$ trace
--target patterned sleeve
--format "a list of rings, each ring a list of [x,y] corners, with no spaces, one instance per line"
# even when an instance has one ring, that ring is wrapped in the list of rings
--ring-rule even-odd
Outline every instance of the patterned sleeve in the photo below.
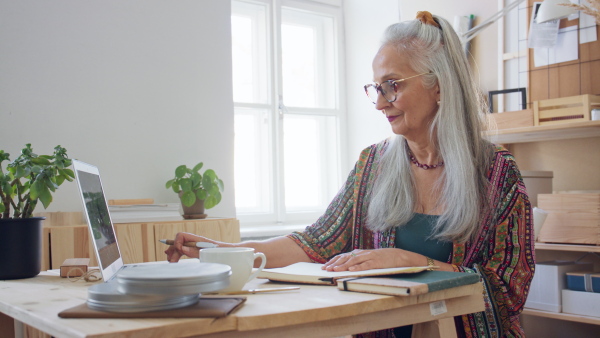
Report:
[[[291,233],[288,237],[295,241],[307,254],[313,262],[323,263],[339,253],[350,251],[352,234],[353,220],[353,207],[354,203],[353,194],[356,170],[356,165],[349,175],[344,185],[337,194],[328,207],[323,215],[313,224],[307,227],[304,231]]]
[[[469,249],[463,265],[458,267],[458,271],[474,272],[480,274],[484,283],[486,308],[484,312],[462,317],[467,336],[483,337],[492,336],[520,336],[524,335],[518,319],[526,300],[530,283],[535,269],[534,244],[532,226],[531,206],[520,173],[512,156],[505,149],[496,153],[497,158],[490,177],[495,198],[495,224],[489,227],[485,227],[476,241],[477,245]]]

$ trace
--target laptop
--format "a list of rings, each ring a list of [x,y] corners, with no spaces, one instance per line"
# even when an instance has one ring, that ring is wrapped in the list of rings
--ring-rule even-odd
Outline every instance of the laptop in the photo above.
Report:
[[[98,168],[93,165],[76,160],[72,160],[80,194],[83,204],[84,212],[90,232],[91,243],[93,243],[95,252],[104,282],[110,282],[122,270],[126,268],[136,267],[138,265],[124,265],[120,249],[118,244],[114,227],[109,213],[108,206],[103,190],[102,184]]]

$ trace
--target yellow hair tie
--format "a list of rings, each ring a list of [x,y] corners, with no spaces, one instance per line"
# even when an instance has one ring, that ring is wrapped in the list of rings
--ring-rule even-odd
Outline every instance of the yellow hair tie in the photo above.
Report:
[[[416,18],[424,24],[432,25],[433,26],[437,28],[441,28],[439,24],[435,21],[431,13],[427,11],[418,11],[417,14]]]

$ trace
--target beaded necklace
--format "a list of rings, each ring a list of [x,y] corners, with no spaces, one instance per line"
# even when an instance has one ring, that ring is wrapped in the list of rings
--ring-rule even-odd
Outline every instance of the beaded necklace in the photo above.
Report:
[[[444,161],[440,161],[439,163],[431,165],[425,164],[420,163],[416,158],[407,144],[406,146],[409,154],[409,158],[413,164],[414,164],[419,168],[426,170],[430,169],[434,169],[440,167],[444,165]]]

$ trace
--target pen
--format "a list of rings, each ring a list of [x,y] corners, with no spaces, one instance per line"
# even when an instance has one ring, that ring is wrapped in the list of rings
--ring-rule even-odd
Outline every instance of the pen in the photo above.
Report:
[[[184,242],[183,246],[189,247],[208,248],[214,248],[219,246],[215,244],[207,242]],[[164,239],[160,239],[159,242],[163,243],[164,244],[171,245],[175,244],[173,240]]]

